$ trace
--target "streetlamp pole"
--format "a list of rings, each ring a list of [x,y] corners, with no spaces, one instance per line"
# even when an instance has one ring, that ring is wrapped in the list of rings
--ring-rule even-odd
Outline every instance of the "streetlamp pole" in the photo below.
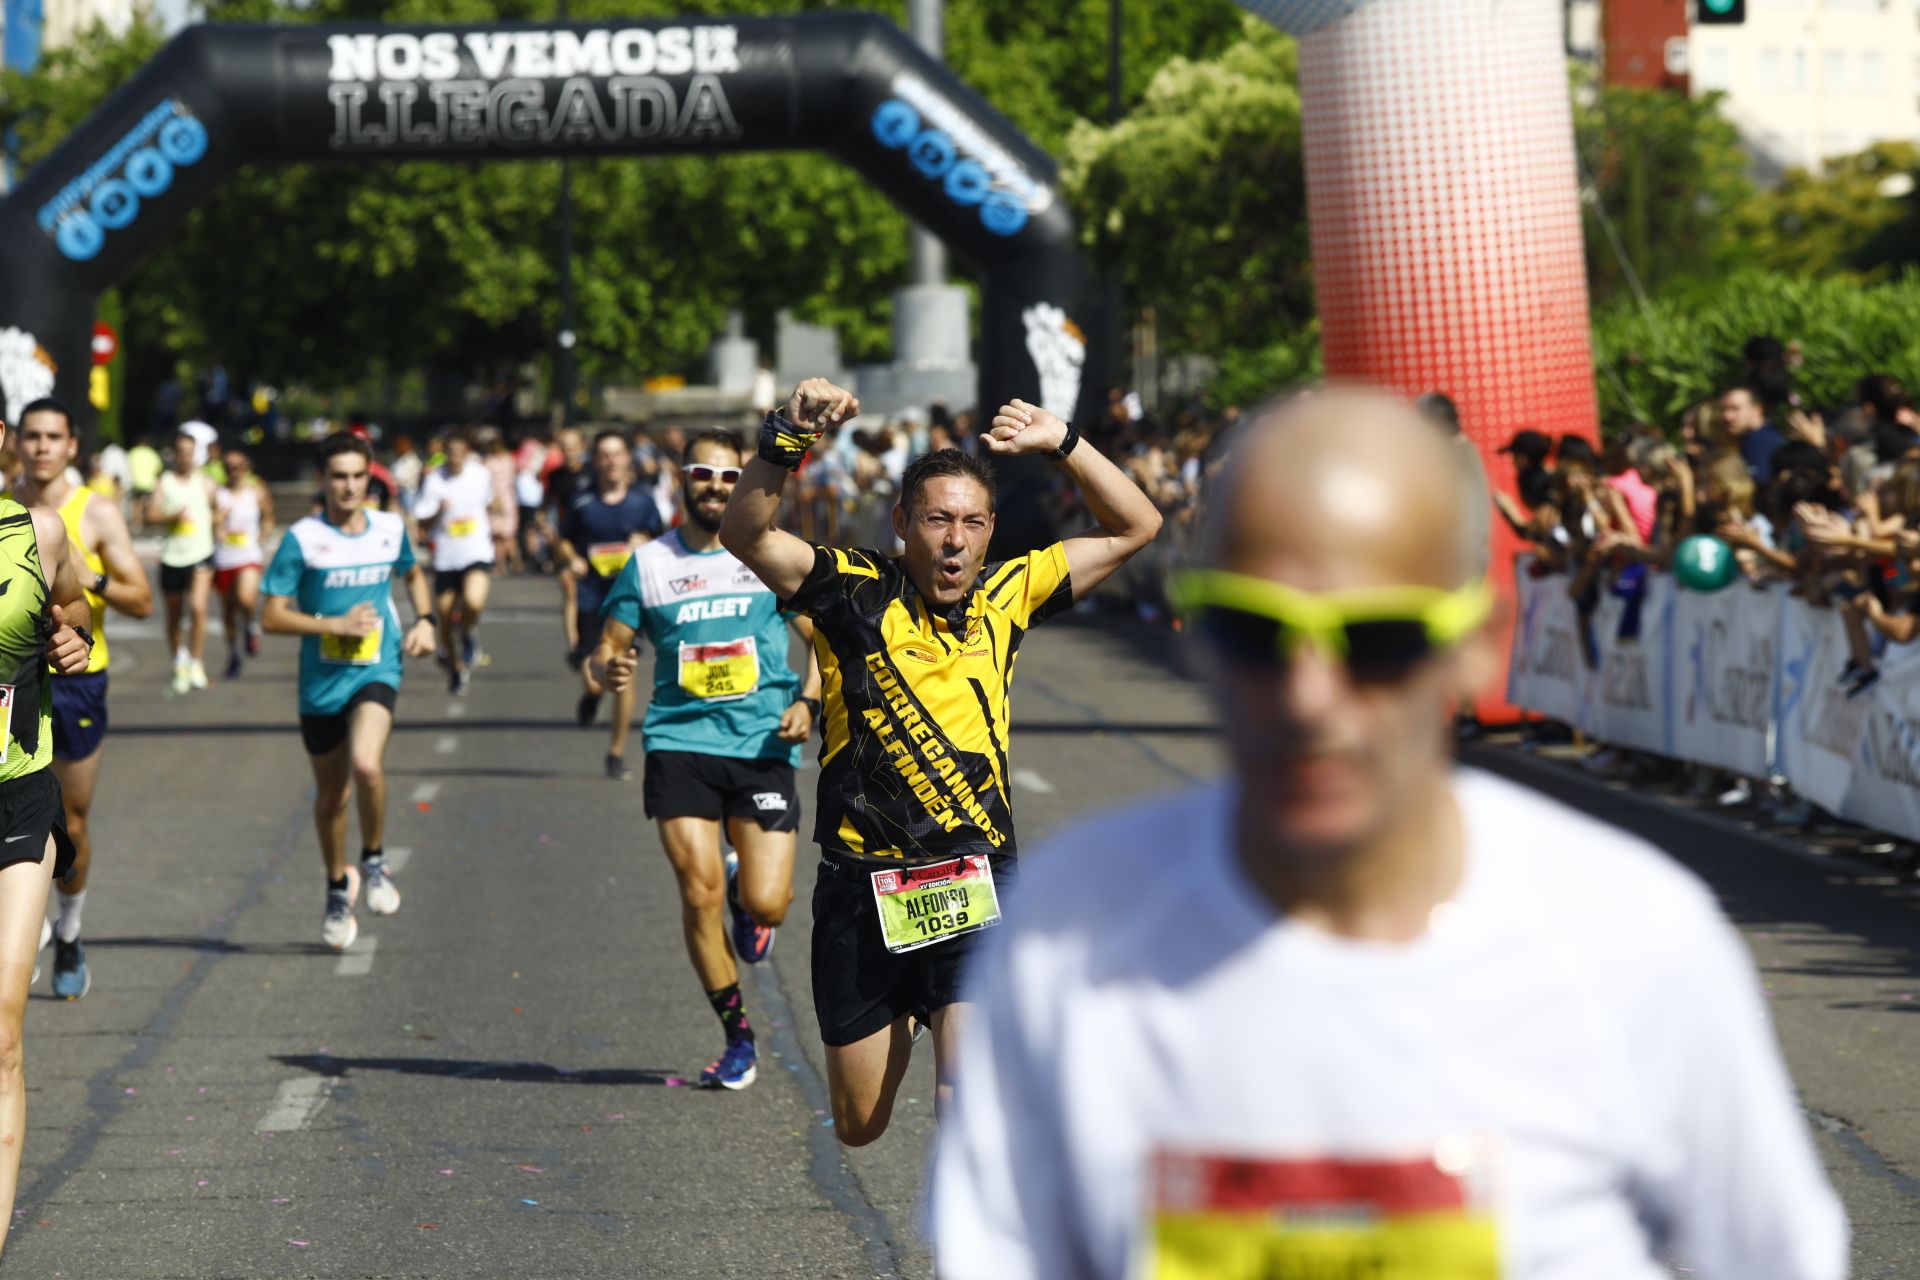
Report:
[[[558,210],[560,249],[561,325],[557,340],[555,390],[561,402],[563,425],[572,425],[576,419],[576,384],[575,347],[577,342],[573,264],[573,211],[570,161],[564,156],[561,161],[561,180]],[[559,17],[563,22],[568,16],[567,0],[557,0]]]

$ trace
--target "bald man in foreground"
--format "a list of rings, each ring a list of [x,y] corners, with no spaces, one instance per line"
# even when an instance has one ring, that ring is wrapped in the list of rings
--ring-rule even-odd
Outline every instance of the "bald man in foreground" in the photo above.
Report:
[[[1492,675],[1497,645],[1467,491],[1446,441],[1398,400],[1338,390],[1266,413],[1237,443],[1211,501],[1199,564],[1175,583],[1235,766],[1232,778],[1089,821],[1034,857],[1009,922],[985,948],[968,992],[978,1009],[962,1044],[957,1105],[940,1130],[931,1213],[942,1280],[1315,1276],[1464,1280],[1664,1280],[1673,1258],[1708,1280],[1832,1280],[1847,1272],[1847,1227],[1796,1104],[1745,948],[1702,884],[1648,845],[1507,782],[1456,767],[1450,756],[1453,694]]]

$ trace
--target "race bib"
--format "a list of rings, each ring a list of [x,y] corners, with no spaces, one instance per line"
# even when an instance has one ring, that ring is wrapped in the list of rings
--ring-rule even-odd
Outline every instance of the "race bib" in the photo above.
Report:
[[[619,573],[631,556],[633,548],[626,543],[591,544],[587,557],[595,574],[602,578],[612,578]]]
[[[479,532],[479,520],[470,518],[448,521],[447,530],[450,537],[459,538],[464,538],[473,536]]]
[[[680,686],[693,697],[704,700],[727,700],[745,697],[756,690],[758,678],[757,644],[753,636],[738,640],[709,644],[681,644],[679,650]]]
[[[1491,1207],[1491,1179],[1485,1149],[1468,1139],[1444,1139],[1432,1154],[1402,1160],[1272,1159],[1159,1152],[1154,1158],[1143,1275],[1148,1280],[1259,1280],[1270,1277],[1365,1277],[1369,1280],[1500,1280],[1498,1235]]]
[[[252,534],[245,532],[228,531],[224,535],[224,543],[231,547],[246,547],[253,541]]]
[[[924,866],[881,870],[870,874],[886,949],[896,953],[910,951],[997,924],[1001,917],[990,862],[986,855],[969,855],[956,860]]]
[[[353,665],[370,665],[379,661],[385,620],[380,620],[369,634],[361,636],[320,635],[320,655],[323,662]]]
[[[178,520],[171,525],[171,533],[178,537],[190,537],[196,535],[198,531],[197,523],[191,520]]]

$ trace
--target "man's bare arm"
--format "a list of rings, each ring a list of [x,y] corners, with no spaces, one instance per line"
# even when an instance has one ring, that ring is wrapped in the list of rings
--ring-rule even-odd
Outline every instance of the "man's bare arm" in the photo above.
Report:
[[[1080,442],[1060,464],[1078,488],[1097,526],[1063,541],[1075,600],[1082,599],[1155,538],[1163,520],[1151,497],[1089,443]],[[1067,424],[1042,407],[1016,399],[1000,408],[984,441],[988,450],[1001,455],[1051,453],[1059,448],[1068,434]]]
[[[807,542],[776,527],[784,482],[811,446],[827,429],[843,426],[858,413],[858,402],[850,393],[818,377],[801,383],[789,399],[785,424],[793,430],[777,429],[778,440],[768,440],[769,428],[763,428],[762,454],[749,461],[729,500],[720,531],[721,544],[754,572],[777,597],[785,601],[798,591],[813,567],[815,552]],[[770,461],[768,456],[785,450],[783,462]]]
[[[97,536],[97,551],[108,579],[102,597],[108,606],[130,618],[143,619],[151,615],[153,604],[152,587],[132,544],[125,518],[113,503],[93,502],[87,507],[86,516]]]

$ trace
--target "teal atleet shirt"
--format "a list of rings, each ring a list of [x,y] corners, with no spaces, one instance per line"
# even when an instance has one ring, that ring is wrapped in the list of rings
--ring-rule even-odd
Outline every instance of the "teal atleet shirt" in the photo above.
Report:
[[[410,571],[416,560],[404,523],[397,514],[366,510],[367,527],[359,534],[348,534],[319,516],[308,516],[294,523],[282,538],[262,586],[265,594],[291,598],[301,612],[327,617],[344,616],[361,602],[373,604],[382,617],[377,633],[367,637],[305,636],[302,640],[299,674],[299,702],[302,715],[330,715],[339,712],[358,689],[377,682],[398,688],[401,682],[403,628],[392,598],[392,581]]]
[[[800,761],[800,746],[776,738],[781,717],[798,695],[800,680],[787,664],[788,626],[773,594],[746,566],[723,548],[700,554],[689,549],[676,530],[641,547],[616,576],[601,608],[602,615],[628,626],[656,650],[654,690],[642,728],[645,751],[680,751],[740,759]]]

